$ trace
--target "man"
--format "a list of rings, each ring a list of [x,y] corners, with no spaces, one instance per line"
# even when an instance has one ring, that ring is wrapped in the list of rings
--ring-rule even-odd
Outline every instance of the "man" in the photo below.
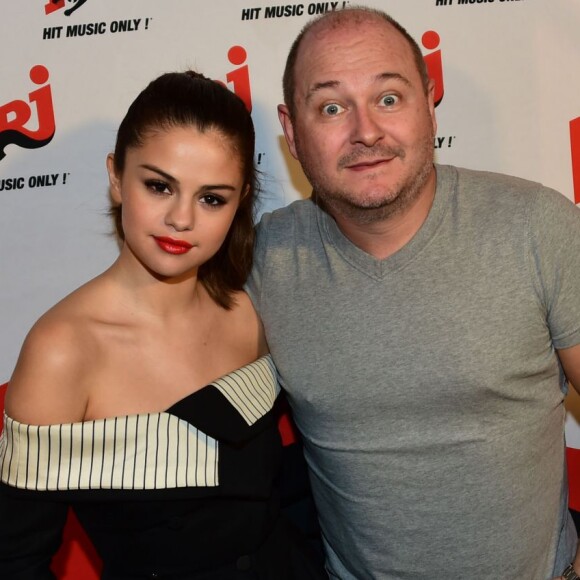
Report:
[[[566,378],[580,386],[580,211],[560,194],[525,180],[433,164],[433,140],[436,130],[433,93],[418,46],[399,25],[382,12],[359,8],[330,13],[308,25],[291,48],[284,76],[285,103],[278,112],[290,151],[300,161],[313,189],[313,197],[265,216],[260,224],[254,271],[248,288],[264,322],[268,341],[303,438],[331,576],[340,579],[543,580],[561,575],[574,558],[577,537],[567,511],[563,432]]]

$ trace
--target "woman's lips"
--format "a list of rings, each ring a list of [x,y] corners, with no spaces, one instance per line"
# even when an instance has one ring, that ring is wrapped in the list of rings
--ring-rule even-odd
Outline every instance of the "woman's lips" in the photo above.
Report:
[[[183,240],[178,240],[168,237],[163,237],[153,236],[155,241],[162,250],[170,254],[183,254],[189,251],[193,246],[193,245]]]

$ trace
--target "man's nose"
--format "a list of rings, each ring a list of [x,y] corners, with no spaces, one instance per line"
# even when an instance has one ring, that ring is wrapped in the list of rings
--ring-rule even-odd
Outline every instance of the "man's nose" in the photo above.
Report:
[[[362,107],[356,109],[352,119],[353,124],[351,140],[353,144],[358,143],[370,147],[374,145],[384,137],[384,130],[381,124],[380,112],[375,111],[370,107]]]

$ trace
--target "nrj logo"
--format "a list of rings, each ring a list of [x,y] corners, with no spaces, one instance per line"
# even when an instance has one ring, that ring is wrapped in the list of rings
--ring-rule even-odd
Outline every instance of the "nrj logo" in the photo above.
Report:
[[[571,148],[572,168],[574,195],[574,200],[576,204],[580,204],[580,117],[570,120],[570,136]]]
[[[239,67],[226,74],[226,79],[227,83],[233,85],[230,87],[221,81],[216,81],[233,90],[233,92],[243,100],[249,112],[252,112],[252,103],[250,83],[249,72],[249,66],[245,64],[247,57],[247,51],[241,46],[236,45],[231,47],[228,52],[228,59],[230,63]]]
[[[4,150],[7,145],[11,144],[30,149],[42,147],[51,141],[55,132],[55,122],[51,88],[48,82],[50,72],[42,65],[35,65],[30,69],[29,78],[36,85],[43,85],[28,94],[28,100],[14,100],[0,106],[0,162],[5,156]],[[36,128],[27,127],[32,116],[33,104],[36,111]]]
[[[233,92],[243,100],[249,112],[252,112],[252,102],[249,69],[246,63],[247,57],[247,52],[243,46],[235,45],[230,48],[228,52],[228,59],[231,64],[239,67],[226,74],[226,80]],[[440,45],[440,37],[438,33],[434,31],[428,31],[423,34],[422,41],[424,47],[435,51],[424,56],[429,75],[434,81],[434,95],[435,107],[443,100],[444,88],[441,50],[434,50]],[[217,80],[226,86],[227,84]]]
[[[440,41],[440,37],[438,33],[432,30],[424,32],[422,39],[422,43],[424,48],[435,51],[423,56],[428,72],[429,76],[434,82],[434,102],[437,107],[442,100],[444,93],[444,86],[442,60],[441,49],[435,50],[439,47]]]
[[[44,6],[45,14],[47,15],[65,8],[66,3],[65,0],[48,0]],[[87,0],[68,0],[68,3],[73,5],[69,8],[63,11],[66,16],[69,16],[84,4],[85,4]]]

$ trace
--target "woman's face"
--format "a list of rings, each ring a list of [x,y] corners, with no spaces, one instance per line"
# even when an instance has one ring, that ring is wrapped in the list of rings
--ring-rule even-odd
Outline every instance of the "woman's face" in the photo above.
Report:
[[[127,149],[124,169],[121,175],[115,175],[112,155],[107,160],[113,200],[122,205],[122,222],[125,239],[120,258],[143,266],[158,278],[178,278],[196,275],[198,268],[207,261],[218,251],[225,239],[236,213],[244,187],[244,180],[241,161],[230,140],[214,129],[202,133],[193,127],[187,126],[151,132],[145,139],[143,146]]]

